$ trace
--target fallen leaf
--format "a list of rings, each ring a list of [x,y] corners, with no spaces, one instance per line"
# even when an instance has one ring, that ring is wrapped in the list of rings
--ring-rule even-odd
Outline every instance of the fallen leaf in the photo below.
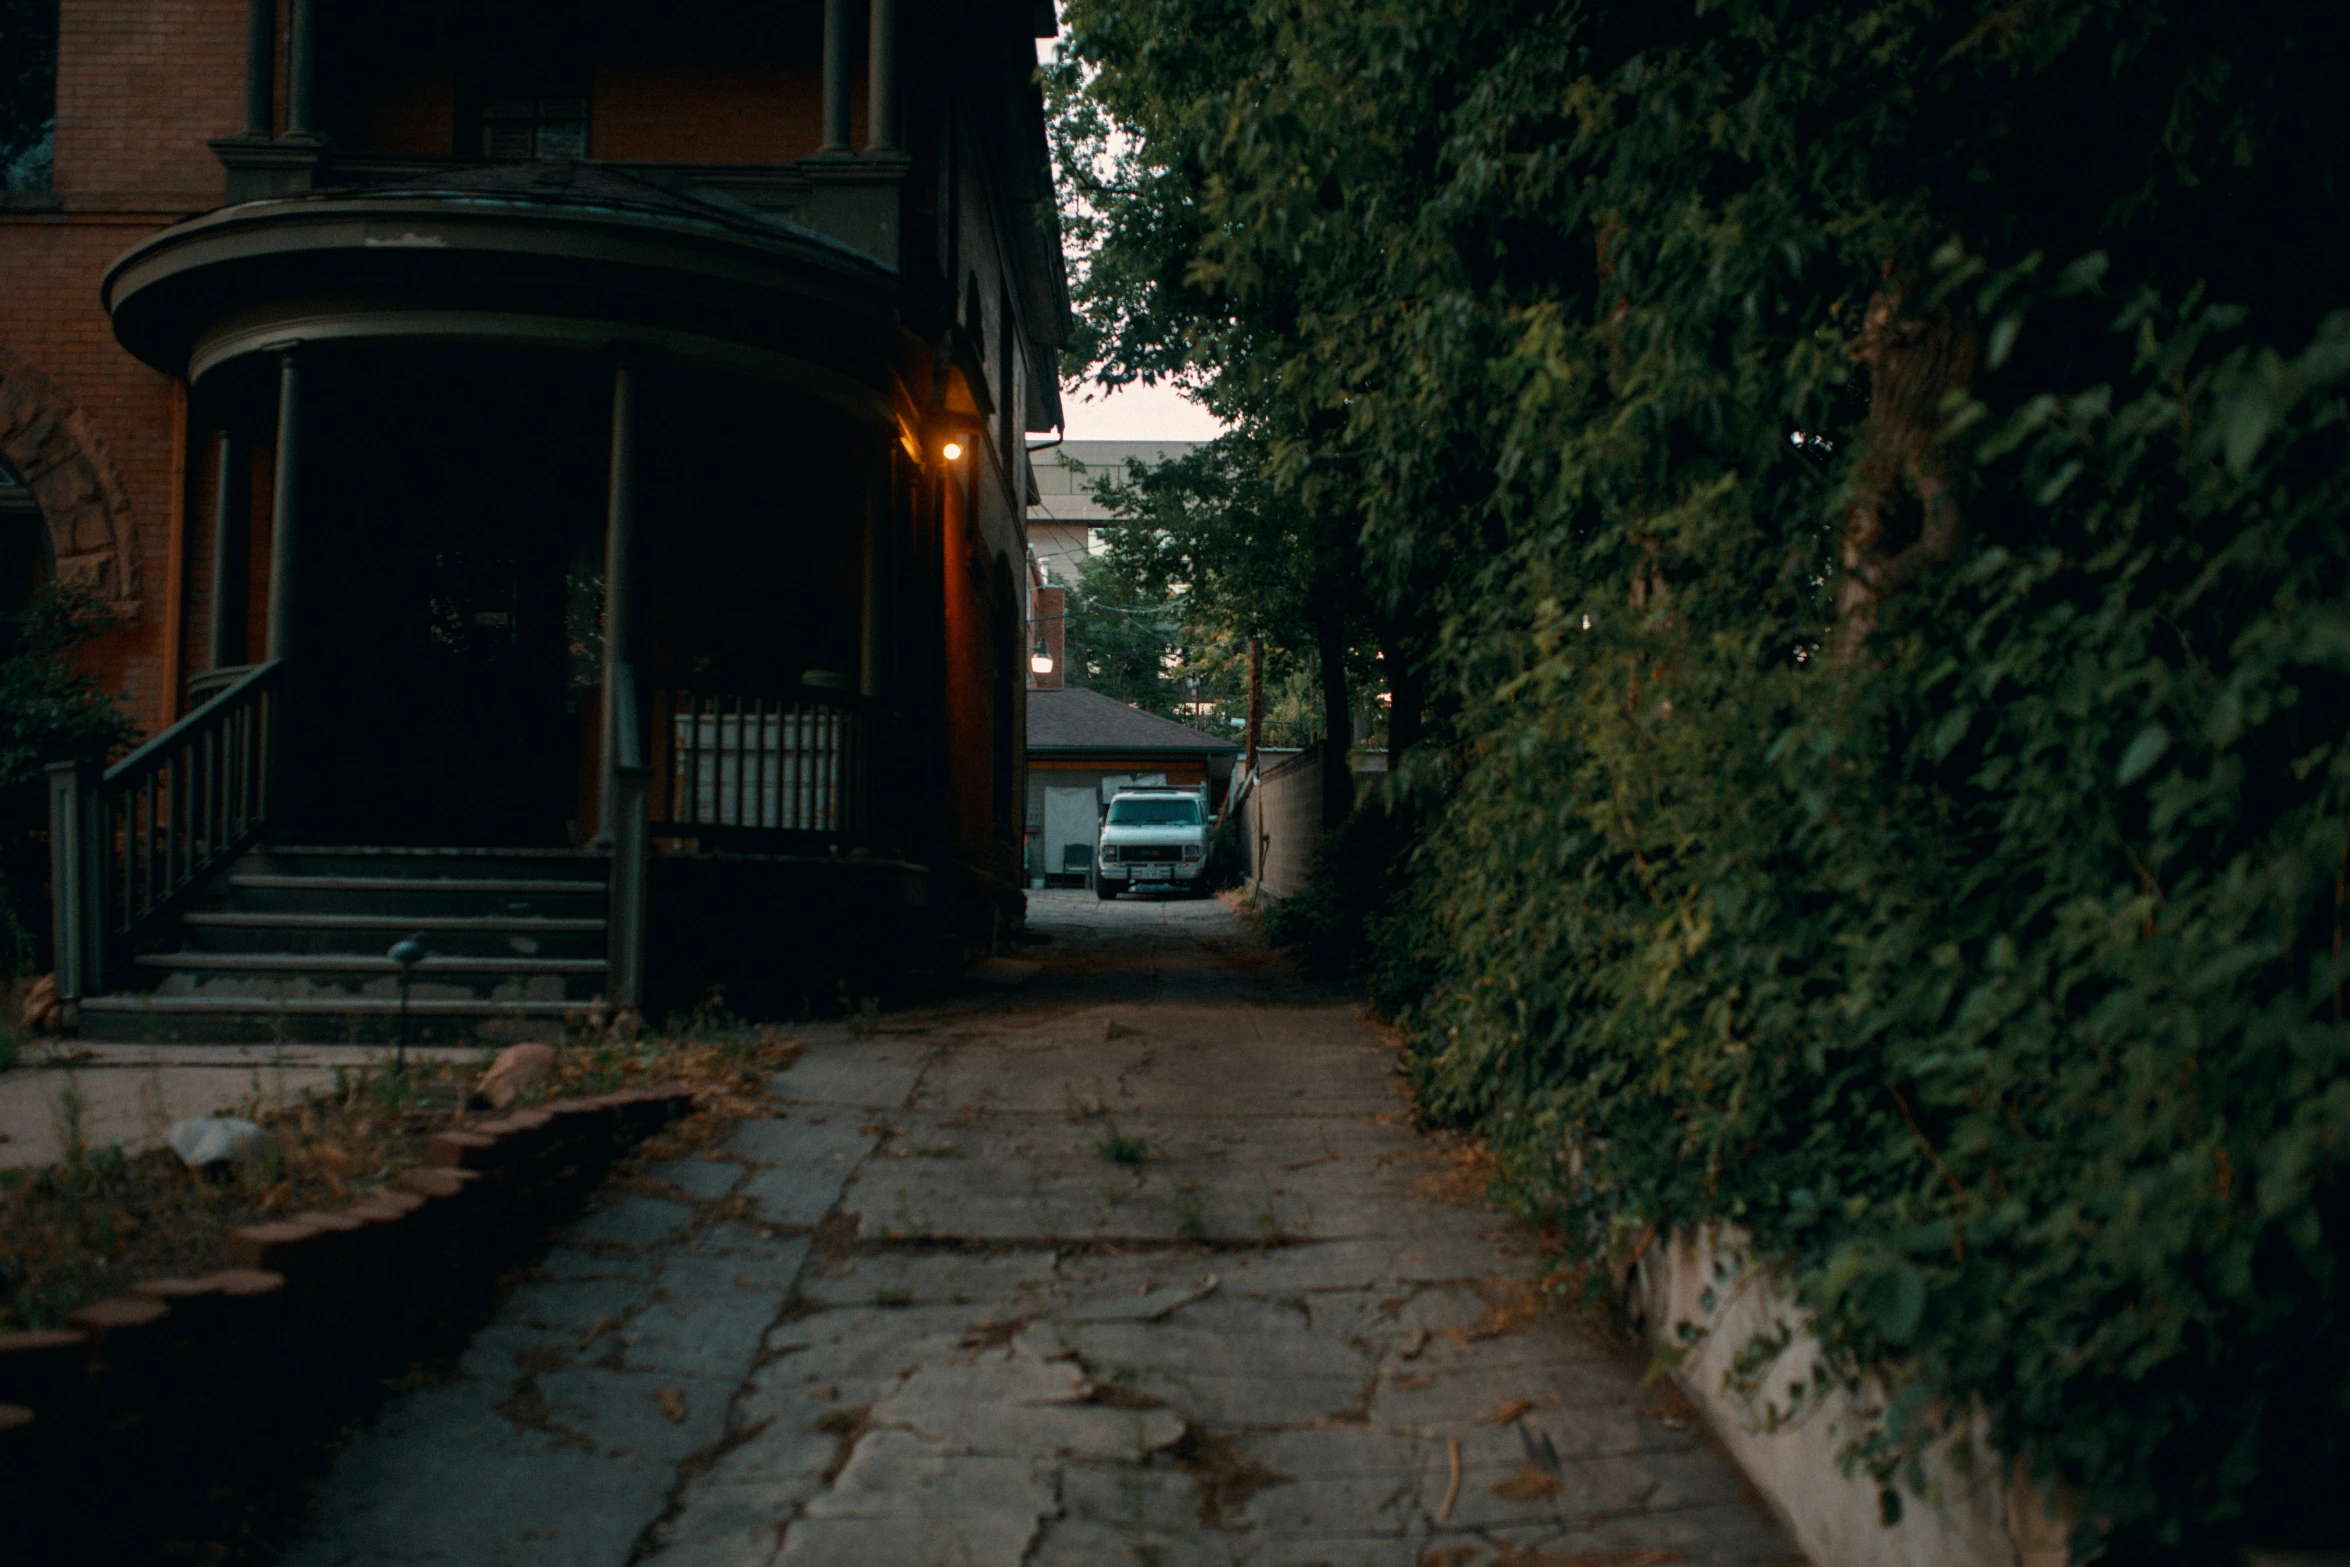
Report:
[[[684,1396],[676,1387],[662,1388],[657,1396],[663,1412],[673,1423],[682,1423],[688,1417],[688,1407]]]
[[[1497,1404],[1480,1416],[1475,1423],[1499,1426],[1508,1424],[1536,1407],[1534,1399],[1516,1398]]]
[[[1534,1501],[1554,1495],[1562,1489],[1562,1481],[1538,1467],[1529,1465],[1495,1485],[1492,1489],[1493,1496],[1510,1501]]]
[[[599,1337],[617,1327],[617,1319],[607,1315],[595,1319],[574,1342],[575,1351],[588,1349]]]

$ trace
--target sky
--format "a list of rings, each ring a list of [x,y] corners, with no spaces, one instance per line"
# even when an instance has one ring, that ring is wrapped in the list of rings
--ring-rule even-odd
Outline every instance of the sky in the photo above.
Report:
[[[1089,381],[1064,386],[1062,402],[1068,440],[1209,440],[1222,433],[1222,428],[1210,413],[1188,400],[1172,387],[1131,385],[1107,391]]]

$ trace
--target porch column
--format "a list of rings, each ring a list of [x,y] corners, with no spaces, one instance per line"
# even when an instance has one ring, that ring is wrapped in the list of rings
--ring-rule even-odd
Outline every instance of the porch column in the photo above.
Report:
[[[602,660],[602,766],[607,785],[621,762],[618,692],[623,681],[634,682],[637,662],[638,585],[636,579],[636,392],[637,370],[625,357],[614,368],[604,583],[604,614]],[[609,842],[615,830],[615,802],[606,788],[600,838]]]
[[[289,45],[289,65],[287,134],[291,137],[315,138],[317,30],[317,0],[292,0],[292,18]]]
[[[603,647],[602,804],[599,844],[609,850],[607,939],[608,991],[616,1028],[631,1029],[642,998],[650,856],[647,834],[650,778],[637,699],[639,592],[636,576],[637,492],[637,366],[624,354],[614,368],[606,543]]]
[[[256,139],[267,139],[274,133],[275,14],[274,0],[248,0],[244,135]]]
[[[247,442],[233,431],[222,430],[218,443],[218,480],[215,496],[209,667],[215,671],[245,663],[250,537],[251,468]]]
[[[868,136],[865,151],[869,154],[893,154],[899,151],[897,117],[898,78],[896,0],[870,0],[869,28]]]
[[[292,660],[297,654],[296,620],[301,525],[304,403],[302,366],[298,349],[287,349],[280,355],[280,380],[272,520],[269,592],[266,631],[266,657],[270,660]]]
[[[825,0],[824,14],[822,96],[824,138],[820,153],[842,155],[851,153],[851,120],[852,0]]]

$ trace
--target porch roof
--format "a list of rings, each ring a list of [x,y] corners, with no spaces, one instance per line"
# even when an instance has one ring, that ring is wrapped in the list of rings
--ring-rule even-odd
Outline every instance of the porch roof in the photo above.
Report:
[[[1080,688],[1030,690],[1028,696],[1026,749],[1031,756],[1158,756],[1188,759],[1237,754],[1241,748],[1184,725],[1134,708],[1102,693]]]

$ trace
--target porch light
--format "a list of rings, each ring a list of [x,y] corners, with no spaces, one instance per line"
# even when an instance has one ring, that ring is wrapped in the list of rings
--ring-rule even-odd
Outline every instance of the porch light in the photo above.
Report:
[[[946,461],[951,462],[959,461],[964,454],[964,448],[960,440],[949,440],[941,447],[941,455]]]
[[[1043,644],[1039,643],[1033,650],[1030,662],[1032,672],[1041,675],[1051,674],[1055,665],[1049,652]]]

